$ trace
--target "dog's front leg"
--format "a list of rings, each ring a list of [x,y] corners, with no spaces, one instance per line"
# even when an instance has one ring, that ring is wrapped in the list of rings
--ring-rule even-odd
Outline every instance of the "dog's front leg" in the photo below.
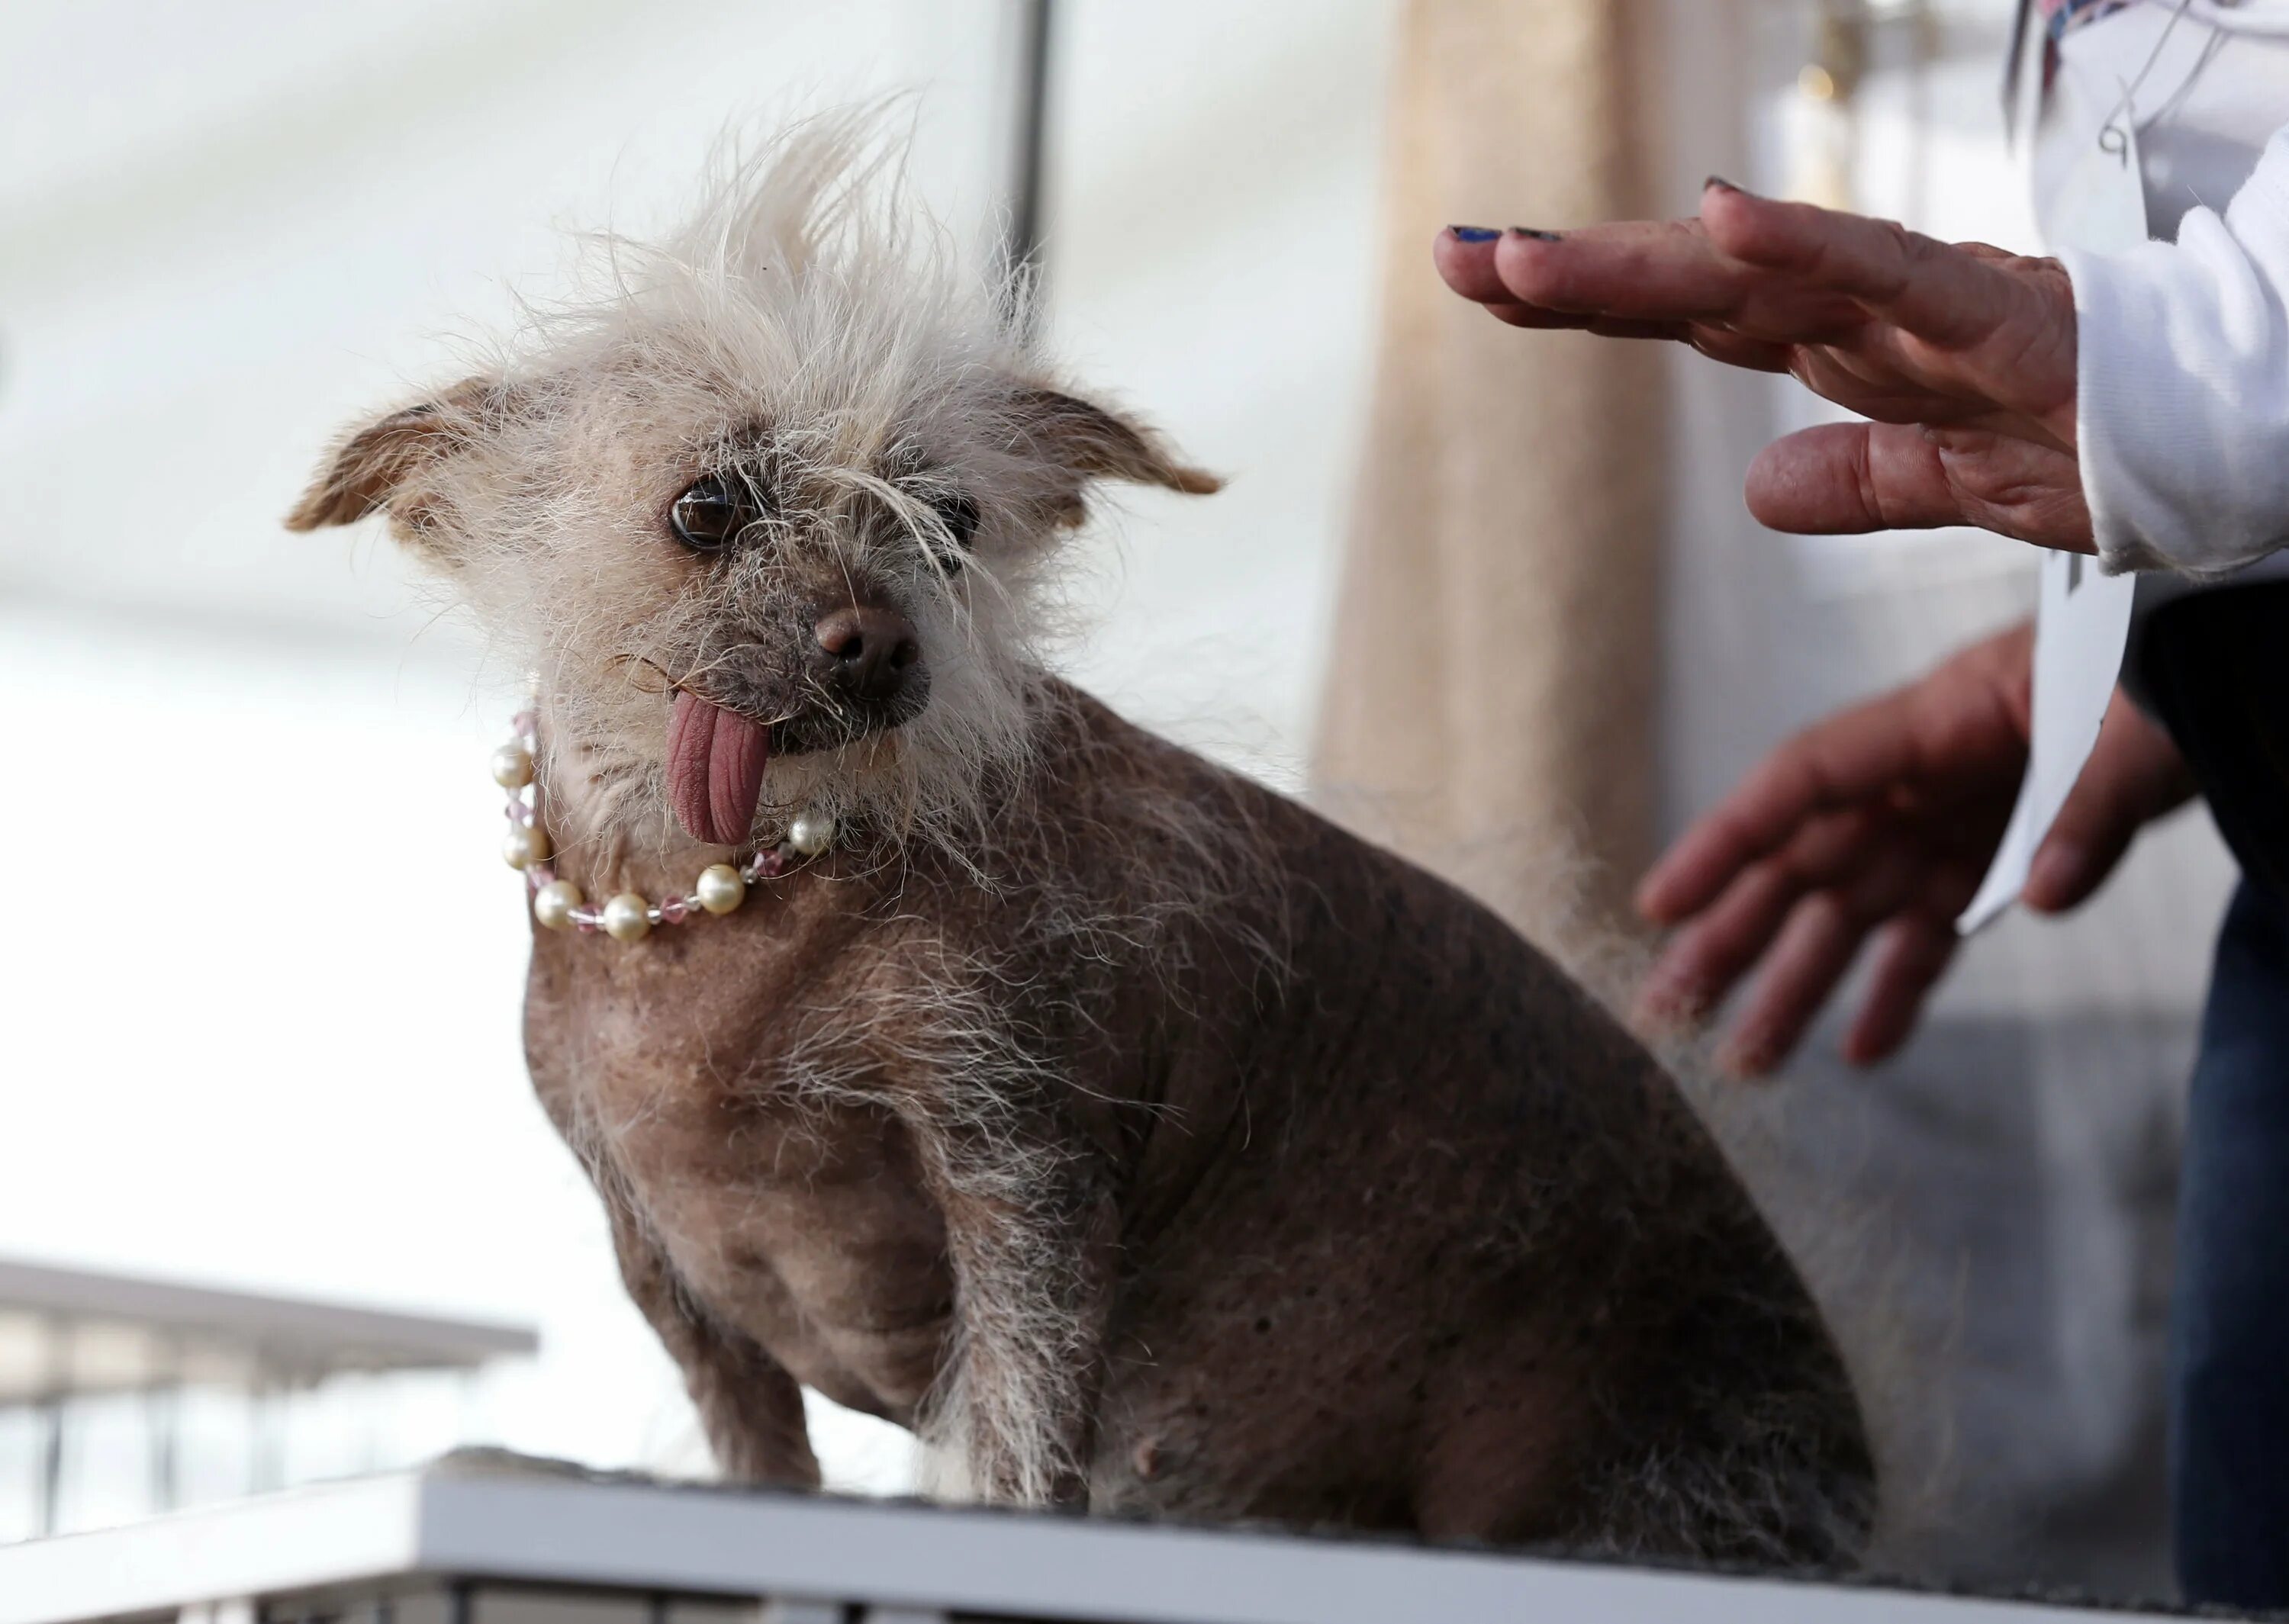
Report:
[[[751,1339],[718,1324],[702,1311],[679,1281],[666,1254],[628,1201],[604,1191],[619,1269],[627,1289],[682,1371],[687,1389],[721,1472],[729,1481],[817,1489],[820,1469],[809,1441],[801,1385],[765,1349]]]
[[[955,1287],[957,1336],[925,1431],[960,1457],[970,1493],[991,1503],[1083,1505],[1119,1237],[1117,1206],[1089,1158],[1065,1153],[1024,1158],[1021,1179],[980,1176],[987,1163],[957,1155],[943,1159],[929,1176],[943,1212]]]

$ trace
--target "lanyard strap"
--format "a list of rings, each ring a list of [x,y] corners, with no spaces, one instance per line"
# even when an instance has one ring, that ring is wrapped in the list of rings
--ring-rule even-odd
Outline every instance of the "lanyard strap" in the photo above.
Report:
[[[2048,37],[2054,43],[2071,28],[2126,8],[2137,0],[2038,0],[2046,21]]]
[[[2033,30],[2030,24],[2039,15],[2043,24],[2044,52],[2041,86],[2046,95],[2056,73],[2060,41],[2072,29],[2124,11],[2140,0],[2019,0],[2006,65],[2003,99],[2008,129],[2017,131],[2019,94],[2027,44]],[[2176,12],[2181,16],[2189,7],[2180,3]]]

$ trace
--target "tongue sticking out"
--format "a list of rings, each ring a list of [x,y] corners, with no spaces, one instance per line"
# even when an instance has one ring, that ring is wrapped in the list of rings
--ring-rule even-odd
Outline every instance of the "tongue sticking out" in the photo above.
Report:
[[[746,840],[751,830],[769,755],[768,732],[762,725],[720,708],[687,692],[678,692],[667,732],[666,784],[670,801],[682,827],[696,840],[709,845],[738,846]]]

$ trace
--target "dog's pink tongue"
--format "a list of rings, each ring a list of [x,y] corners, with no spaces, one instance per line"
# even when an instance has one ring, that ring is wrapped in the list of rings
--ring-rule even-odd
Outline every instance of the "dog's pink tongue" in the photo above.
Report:
[[[748,838],[769,756],[768,732],[761,724],[723,710],[684,691],[674,701],[668,733],[666,771],[668,796],[680,823],[694,839],[711,845],[737,846]]]

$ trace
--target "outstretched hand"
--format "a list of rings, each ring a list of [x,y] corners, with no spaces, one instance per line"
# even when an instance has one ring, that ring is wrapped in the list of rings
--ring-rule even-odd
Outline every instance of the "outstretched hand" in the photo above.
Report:
[[[1637,907],[1650,921],[1677,927],[1641,990],[1639,1015],[1654,1025],[1674,1026],[1699,1019],[1753,971],[1757,980],[1722,1053],[1729,1069],[1751,1075],[1774,1070],[1793,1049],[1872,934],[1880,939],[1873,975],[1844,1046],[1847,1059],[1870,1064],[1901,1047],[1958,943],[1953,920],[1974,896],[2008,819],[2028,758],[2032,627],[2022,626],[1962,652],[1919,681],[1825,720],[1779,747],[1671,848],[1639,884]],[[2037,856],[2022,899],[2039,912],[2062,912],[2084,902],[2113,870],[2140,828],[2191,796],[2192,779],[2170,738],[2118,692],[2090,760]]]
[[[1437,266],[1452,289],[1512,325],[1680,341],[1728,364],[1792,375],[1819,394],[1874,421],[1828,426],[1791,434],[1765,450],[1748,475],[1748,505],[1763,524],[1803,534],[1970,524],[2046,546],[2089,553],[2094,544],[2076,458],[2077,320],[2069,275],[2056,260],[2020,258],[1982,244],[1947,245],[1886,221],[1758,197],[1712,179],[1696,220],[1614,223],[1563,234],[1452,227],[1436,242]]]

